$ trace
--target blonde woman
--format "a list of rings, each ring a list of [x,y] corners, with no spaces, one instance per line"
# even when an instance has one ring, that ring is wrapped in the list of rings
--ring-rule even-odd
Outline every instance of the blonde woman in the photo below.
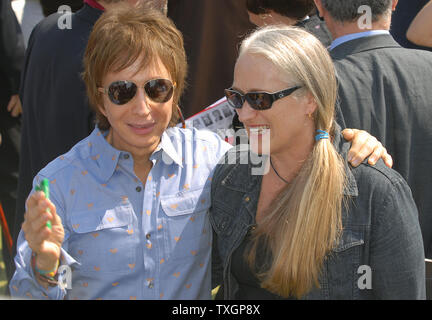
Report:
[[[216,168],[212,185],[212,205],[210,219],[215,231],[214,248],[214,259],[222,264],[214,272],[222,271],[222,278],[213,277],[222,284],[221,292],[225,299],[421,299],[425,298],[424,257],[421,234],[417,218],[417,210],[408,186],[398,173],[387,167],[380,160],[374,168],[365,162],[356,168],[349,166],[346,158],[349,145],[341,137],[340,129],[334,121],[334,108],[337,96],[337,87],[332,62],[326,50],[315,37],[300,29],[280,26],[263,28],[250,35],[242,44],[235,68],[233,87],[226,90],[226,97],[244,123],[253,147],[247,151],[237,149],[235,165],[227,161]],[[253,162],[247,160],[251,153],[267,154],[269,169],[260,175],[252,174]]]

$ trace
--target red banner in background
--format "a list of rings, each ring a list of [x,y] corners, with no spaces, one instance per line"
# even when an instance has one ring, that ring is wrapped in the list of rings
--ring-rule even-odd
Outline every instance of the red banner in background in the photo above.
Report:
[[[7,246],[11,256],[13,256],[12,249],[13,245],[13,241],[9,230],[5,215],[1,203],[0,204],[0,220],[2,231],[5,237]]]
[[[86,3],[90,6],[97,9],[102,10],[104,10],[104,7],[100,5],[97,1],[93,0],[84,0],[84,3]]]

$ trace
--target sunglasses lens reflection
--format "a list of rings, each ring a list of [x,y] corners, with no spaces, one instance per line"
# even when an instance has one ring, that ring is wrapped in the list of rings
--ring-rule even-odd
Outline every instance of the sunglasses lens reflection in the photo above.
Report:
[[[241,96],[239,93],[232,90],[226,89],[225,91],[225,95],[229,104],[234,108],[238,109],[242,107],[243,103],[243,101]]]
[[[126,103],[132,99],[135,96],[137,89],[136,85],[132,82],[122,81],[118,81],[111,84],[108,89],[108,94],[110,99],[114,104],[121,105]]]
[[[153,101],[159,103],[164,103],[170,100],[172,96],[174,91],[174,87],[171,81],[166,79],[155,79],[149,81],[145,84],[144,89],[148,97]],[[135,83],[128,81],[116,81],[111,84],[108,89],[108,95],[110,99],[114,104],[121,105],[128,103],[129,101],[133,99],[137,92],[137,86]]]
[[[270,108],[272,104],[271,97],[268,93],[247,93],[246,98],[252,108],[258,110],[263,110],[268,109]]]
[[[156,80],[151,80],[146,83],[144,87],[145,91],[149,98],[155,102],[163,103],[166,102],[171,99],[174,90],[173,89],[173,85],[169,80],[165,79],[154,79]]]

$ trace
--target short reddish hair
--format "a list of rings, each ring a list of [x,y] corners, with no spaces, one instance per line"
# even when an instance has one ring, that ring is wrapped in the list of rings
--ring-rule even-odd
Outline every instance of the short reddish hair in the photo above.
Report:
[[[90,35],[84,57],[84,70],[82,75],[86,88],[90,106],[96,114],[96,120],[101,130],[107,130],[111,126],[105,116],[100,112],[99,108],[102,104],[102,96],[98,89],[104,77],[110,72],[117,72],[131,66],[138,58],[143,57],[140,67],[143,69],[159,58],[168,71],[173,81],[176,85],[173,97],[173,109],[172,116],[169,126],[175,126],[179,120],[179,113],[177,109],[178,102],[184,89],[187,70],[187,63],[182,34],[170,19],[157,10],[145,5],[134,7],[126,5],[120,5],[115,9],[104,13],[97,21]]]

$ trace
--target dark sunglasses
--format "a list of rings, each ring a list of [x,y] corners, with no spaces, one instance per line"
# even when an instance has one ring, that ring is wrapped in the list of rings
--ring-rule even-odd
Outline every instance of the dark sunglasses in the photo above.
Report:
[[[133,99],[137,93],[138,87],[135,83],[131,81],[122,80],[120,81],[116,81],[110,84],[107,88],[99,87],[98,89],[99,91],[107,94],[111,102],[117,105],[123,105],[127,103]],[[170,80],[166,79],[153,79],[146,82],[143,87],[147,96],[153,101],[158,103],[162,103],[166,102],[170,100],[173,94],[175,86]]]
[[[264,92],[250,92],[243,94],[231,88],[229,89],[225,89],[225,95],[230,106],[234,108],[239,109],[244,105],[245,99],[253,109],[258,110],[263,110],[270,109],[273,103],[277,100],[288,96],[301,87],[302,86],[295,86],[290,88],[276,92],[272,93]]]

